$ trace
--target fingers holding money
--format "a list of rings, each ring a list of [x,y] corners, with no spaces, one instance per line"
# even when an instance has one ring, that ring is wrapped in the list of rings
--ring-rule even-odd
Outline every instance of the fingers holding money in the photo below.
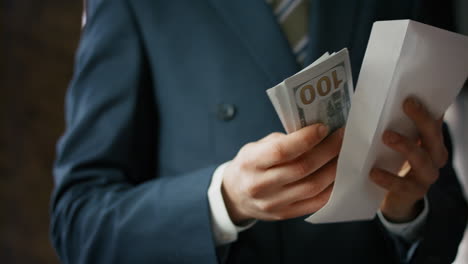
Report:
[[[328,132],[328,128],[322,124],[314,124],[287,135],[283,135],[276,133],[271,134],[264,139],[258,142],[259,146],[255,150],[257,151],[255,160],[249,160],[253,163],[246,166],[254,164],[258,169],[267,169],[273,166],[291,161],[319,144],[326,136]]]
[[[341,147],[343,137],[344,129],[342,128],[333,133],[319,144],[294,160],[284,164],[273,167],[266,173],[268,181],[283,184],[288,184],[302,179],[318,170],[337,156]]]
[[[222,187],[224,200],[230,216],[235,223],[252,218],[267,220],[274,220],[291,215],[312,213],[311,209],[319,207],[325,199],[327,191],[333,183],[336,173],[336,159],[342,143],[343,131],[340,129],[324,139],[327,131],[322,129],[322,125],[317,124],[287,135],[281,134],[272,134],[257,142],[251,143],[242,148],[236,157],[226,168],[223,174],[223,182]]]
[[[331,161],[327,163],[316,172],[309,175],[299,180],[285,185],[281,187],[281,191],[279,192],[275,189],[275,193],[271,192],[267,192],[264,196],[270,196],[274,197],[270,201],[273,206],[279,207],[288,206],[299,201],[308,199],[314,197],[318,195],[331,185],[332,185],[335,179],[337,164],[337,160],[336,158]]]
[[[301,180],[292,184],[280,187],[279,189],[271,191],[267,193],[253,197],[252,201],[253,207],[248,211],[252,215],[256,215],[256,219],[271,220],[282,220],[312,213],[316,211],[326,204],[331,194],[336,173],[336,160],[328,163],[317,172],[308,176]]]
[[[328,201],[331,195],[333,189],[333,185],[334,184],[330,185],[324,190],[317,195],[294,203],[286,207],[274,212],[270,215],[266,216],[271,220],[284,220],[298,217],[312,213],[317,211],[323,207]]]

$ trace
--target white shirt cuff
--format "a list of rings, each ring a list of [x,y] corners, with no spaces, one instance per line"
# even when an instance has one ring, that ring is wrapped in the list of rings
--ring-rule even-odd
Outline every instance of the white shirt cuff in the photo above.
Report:
[[[208,198],[211,214],[212,225],[212,229],[216,246],[219,246],[231,243],[237,241],[238,233],[247,229],[253,226],[256,222],[255,220],[249,221],[244,224],[246,225],[239,226],[235,225],[230,218],[224,202],[221,189],[224,171],[225,168],[229,162],[226,162],[218,167],[213,174],[212,179],[210,185],[208,189]]]
[[[426,197],[424,197],[424,207],[422,212],[413,220],[409,222],[405,223],[393,223],[389,221],[385,218],[380,210],[377,213],[378,216],[381,222],[384,226],[391,234],[399,237],[405,240],[406,242],[413,243],[419,239],[421,235],[421,230],[425,224],[426,220],[429,210],[429,205],[428,201]]]

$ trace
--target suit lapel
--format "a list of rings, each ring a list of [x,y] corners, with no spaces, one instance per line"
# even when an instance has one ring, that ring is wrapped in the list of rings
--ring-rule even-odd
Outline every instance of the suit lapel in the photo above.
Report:
[[[239,40],[246,48],[256,63],[265,73],[271,82],[271,85],[275,85],[296,72],[299,68],[294,56],[273,14],[271,7],[263,0],[210,0],[217,10],[225,20],[226,24],[230,27]]]
[[[246,48],[257,64],[265,73],[273,85],[279,83],[284,79],[297,72],[300,68],[290,47],[270,7],[265,0],[211,0],[213,5],[239,40]],[[344,1],[338,0],[310,0],[309,23],[309,54],[305,62],[306,66],[327,51],[336,52],[347,46],[352,53],[352,40],[359,0]]]
[[[307,64],[315,60],[327,51],[331,52],[335,52],[347,47],[351,50],[353,30],[356,27],[355,22],[355,17],[359,0],[342,1],[338,0],[311,0],[309,16],[309,34],[310,38],[309,45],[309,54]]]

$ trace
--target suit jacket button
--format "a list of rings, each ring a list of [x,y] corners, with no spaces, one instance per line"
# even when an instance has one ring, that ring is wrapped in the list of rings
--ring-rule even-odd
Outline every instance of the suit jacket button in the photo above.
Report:
[[[218,119],[224,121],[228,121],[232,120],[235,116],[236,112],[236,109],[234,105],[230,104],[219,104],[218,106],[217,115]]]

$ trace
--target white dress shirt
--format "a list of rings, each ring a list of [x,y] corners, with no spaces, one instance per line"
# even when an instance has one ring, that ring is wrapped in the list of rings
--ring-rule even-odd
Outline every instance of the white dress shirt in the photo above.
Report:
[[[223,199],[221,188],[225,166],[230,162],[226,162],[218,167],[214,172],[211,183],[208,190],[208,198],[211,212],[213,233],[216,246],[222,246],[236,241],[239,233],[253,226],[257,222],[254,220],[249,222],[242,226],[235,225],[230,218]],[[426,220],[429,208],[427,199],[424,199],[424,209],[413,221],[406,223],[392,223],[385,218],[380,211],[377,214],[384,227],[385,227],[394,238],[397,244],[397,248],[401,248],[398,244],[398,239],[402,239],[407,243],[412,244],[406,253],[401,253],[401,249],[398,249],[399,253],[406,256],[399,256],[406,259],[411,256],[418,244],[418,239],[420,236],[420,232]]]

